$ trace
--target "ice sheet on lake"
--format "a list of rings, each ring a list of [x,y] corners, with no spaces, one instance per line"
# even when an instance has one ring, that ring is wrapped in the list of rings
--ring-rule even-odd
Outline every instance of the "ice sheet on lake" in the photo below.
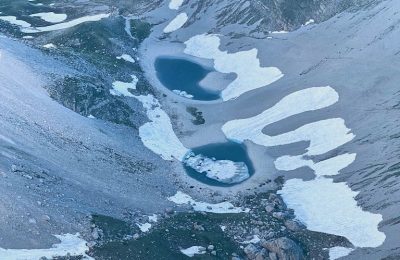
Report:
[[[244,209],[237,207],[235,207],[232,203],[228,202],[223,202],[215,204],[208,203],[204,202],[200,202],[196,201],[193,199],[188,195],[180,191],[179,191],[173,196],[168,198],[168,200],[173,202],[179,205],[182,205],[187,204],[192,206],[195,211],[207,212],[220,214],[233,213],[246,213],[250,211],[249,209]]]
[[[193,37],[185,42],[186,47],[184,51],[185,53],[199,58],[210,59],[214,60],[214,67],[216,71],[223,73],[235,73],[238,77],[221,92],[221,96],[224,101],[234,99],[247,92],[256,89],[266,86],[280,79],[283,75],[279,69],[275,67],[261,67],[260,61],[258,58],[258,50],[254,49],[234,53],[230,53],[220,50],[220,40],[219,36],[215,35],[202,34]]]
[[[181,13],[175,17],[164,29],[163,32],[166,33],[170,33],[175,31],[183,27],[183,25],[187,22],[188,18],[188,15],[185,13]]]
[[[89,249],[87,242],[79,237],[79,234],[67,234],[63,235],[55,235],[61,242],[57,244],[54,244],[52,248],[44,249],[6,249],[0,248],[0,259],[15,260],[37,260],[43,258],[43,257],[51,259],[54,257],[77,256],[82,256],[83,259],[94,260],[94,258],[90,257],[86,253]]]
[[[189,153],[186,157],[184,161],[185,164],[200,173],[205,173],[208,178],[216,180],[222,183],[229,184],[239,183],[249,178],[250,177],[249,172],[247,165],[243,162],[235,162],[228,160],[217,160],[209,158],[200,154],[196,155],[193,153]]]
[[[169,8],[173,10],[178,10],[182,5],[184,1],[185,0],[171,0],[169,4]]]
[[[29,16],[34,17],[38,17],[45,21],[52,23],[59,23],[64,21],[67,19],[67,15],[65,14],[59,14],[52,12],[44,12],[42,13],[38,13],[32,14]]]
[[[195,255],[204,254],[206,253],[206,249],[205,247],[197,246],[193,246],[186,249],[181,249],[180,251],[185,255],[189,257],[194,257]]]

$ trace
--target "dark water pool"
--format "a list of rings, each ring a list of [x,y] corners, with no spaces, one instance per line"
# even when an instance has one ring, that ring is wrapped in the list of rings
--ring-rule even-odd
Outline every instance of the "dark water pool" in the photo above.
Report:
[[[193,96],[193,99],[198,100],[206,100],[204,101],[216,100],[220,98],[219,92],[214,92],[203,88],[199,85],[200,81],[204,79],[212,70],[207,69],[200,65],[191,61],[179,58],[171,57],[158,57],[155,62],[155,68],[157,73],[157,77],[164,86],[172,91],[175,90],[184,91],[189,94]]]
[[[250,159],[248,156],[247,150],[244,145],[233,142],[228,142],[224,143],[215,143],[191,149],[194,154],[201,154],[205,156],[210,158],[214,158],[218,160],[230,160],[236,162],[244,162],[247,166],[251,177],[254,173],[254,168]],[[240,183],[227,184],[222,183],[213,179],[208,178],[205,173],[200,173],[188,166],[184,165],[187,174],[191,177],[205,184],[213,186],[227,187],[231,187],[236,185]]]

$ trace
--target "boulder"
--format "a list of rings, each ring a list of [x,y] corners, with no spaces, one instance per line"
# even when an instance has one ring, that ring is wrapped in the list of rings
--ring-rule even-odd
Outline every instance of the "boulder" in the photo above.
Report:
[[[301,248],[292,240],[286,237],[282,237],[277,239],[273,239],[266,241],[265,240],[261,241],[261,245],[266,249],[276,254],[279,260],[300,260],[304,259],[304,257]],[[272,260],[271,256],[270,257]]]
[[[302,230],[305,229],[305,226],[301,223],[295,220],[286,220],[284,223],[286,228],[292,231],[297,232]]]
[[[257,254],[260,252],[260,249],[255,246],[256,245],[250,244],[248,245],[244,248],[244,251],[247,257],[251,260],[256,259]]]

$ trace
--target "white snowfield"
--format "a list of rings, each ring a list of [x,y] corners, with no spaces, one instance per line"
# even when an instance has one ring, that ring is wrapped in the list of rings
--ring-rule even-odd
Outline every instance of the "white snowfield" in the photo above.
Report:
[[[381,245],[386,238],[384,233],[378,230],[378,224],[383,220],[381,215],[363,211],[355,199],[358,193],[350,189],[345,182],[335,183],[329,176],[337,175],[342,170],[352,164],[356,158],[356,154],[352,153],[342,154],[316,163],[308,156],[321,155],[333,150],[352,140],[354,136],[346,126],[344,120],[340,118],[332,118],[306,124],[292,131],[274,136],[268,136],[261,131],[267,126],[295,115],[328,107],[336,103],[340,99],[337,93],[332,87],[320,87],[301,90],[288,95],[276,104],[259,115],[250,118],[233,120],[223,125],[222,129],[227,138],[239,142],[249,140],[257,144],[269,147],[306,141],[310,144],[303,155],[289,156],[281,156],[274,161],[277,170],[290,171],[305,167],[311,168],[315,172],[316,178],[307,182],[300,179],[291,179],[287,181],[279,192],[282,196],[288,207],[294,209],[297,218],[306,225],[309,230],[333,234],[346,237],[355,247],[376,247]],[[350,253],[352,249],[334,248],[331,253],[337,255]]]
[[[186,23],[188,19],[188,15],[185,13],[180,13],[164,28],[163,32],[166,33],[170,33],[175,31],[183,27],[185,23]]]
[[[135,90],[138,82],[138,78],[134,75],[131,75],[132,79],[132,81],[131,82],[127,82],[117,81],[113,82],[112,87],[113,85],[113,89],[110,90],[110,94],[117,96],[136,97],[128,91],[130,90],[129,89]]]
[[[170,119],[166,112],[161,109],[161,106],[157,99],[150,95],[145,96],[134,96],[134,98],[138,99],[143,105],[151,122],[146,123],[139,128],[139,134],[142,141],[145,146],[155,153],[161,156],[165,160],[171,160],[175,159],[179,161],[183,160],[185,156],[189,151],[180,141],[174,132]]]
[[[24,28],[30,28],[31,26],[31,24],[25,21],[17,19],[15,16],[0,16],[0,20],[2,20],[10,23],[11,24]]]
[[[249,209],[244,209],[237,207],[235,207],[232,203],[228,202],[223,202],[215,204],[208,203],[204,202],[200,202],[196,201],[193,199],[188,195],[180,191],[179,191],[173,196],[168,198],[169,201],[174,202],[174,203],[179,205],[183,205],[187,204],[192,206],[194,211],[206,212],[219,214],[236,213],[247,213],[251,210]]]
[[[169,4],[169,8],[172,10],[178,10],[182,5],[184,1],[185,0],[171,0]]]
[[[228,160],[216,160],[206,157],[202,155],[196,155],[191,153],[185,158],[184,162],[185,164],[200,173],[205,173],[208,178],[216,180],[222,183],[230,184],[242,182],[250,177],[249,172],[247,165],[243,162],[235,162]]]
[[[330,248],[329,253],[329,259],[331,260],[335,260],[342,257],[346,256],[352,252],[353,250],[352,248],[338,247],[332,247],[334,248]]]
[[[234,99],[245,93],[268,85],[278,80],[285,75],[276,67],[261,67],[260,61],[258,58],[258,50],[254,48],[250,50],[233,53],[228,53],[228,51],[222,51],[219,49],[220,45],[220,39],[218,35],[209,34],[203,34],[192,37],[192,38],[185,42],[186,47],[184,51],[185,53],[199,58],[210,59],[214,61],[214,69],[219,72],[224,73],[235,73],[238,77],[224,89],[221,94],[223,101]]]
[[[21,28],[21,32],[26,33],[35,33],[48,32],[66,29],[88,22],[94,22],[99,21],[110,16],[110,14],[95,14],[97,15],[93,15],[81,17],[73,20],[61,23],[51,25],[42,27],[23,27]]]
[[[121,59],[131,63],[135,63],[136,62],[135,60],[131,55],[127,54],[122,54],[121,56],[115,57],[120,60],[121,60]]]
[[[195,255],[204,254],[206,253],[206,248],[201,246],[193,246],[186,249],[181,249],[180,252],[189,257],[194,257]]]
[[[67,15],[65,14],[59,14],[52,12],[44,12],[42,13],[38,13],[32,14],[29,16],[34,17],[38,17],[45,21],[52,23],[59,23],[64,21],[67,19]]]
[[[151,122],[146,123],[139,128],[139,135],[144,145],[149,149],[160,156],[165,160],[177,160],[185,163],[200,173],[207,172],[207,177],[223,183],[236,183],[244,181],[250,177],[247,167],[244,163],[238,163],[227,160],[215,160],[202,156],[203,165],[199,166],[195,163],[199,162],[198,158],[187,161],[186,155],[189,154],[190,150],[184,146],[174,132],[170,119],[167,113],[162,109],[160,104],[156,98],[151,95],[143,96],[135,96],[130,93],[125,93],[125,96],[137,98],[142,104],[146,111],[148,117]],[[118,91],[119,93],[123,93],[125,89],[119,86]]]
[[[79,237],[79,233],[76,234],[72,234],[58,235],[55,236],[61,241],[59,244],[54,244],[52,248],[46,249],[6,249],[0,248],[0,259],[15,260],[37,260],[43,258],[43,257],[51,259],[54,257],[77,256],[81,256],[87,260],[95,260],[91,257],[86,254],[89,249],[87,242]]]

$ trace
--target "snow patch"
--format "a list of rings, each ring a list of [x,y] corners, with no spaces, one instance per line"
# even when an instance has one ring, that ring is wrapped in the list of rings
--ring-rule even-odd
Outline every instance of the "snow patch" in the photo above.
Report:
[[[10,23],[11,24],[22,27],[23,28],[30,28],[31,26],[31,24],[25,21],[17,19],[15,16],[0,16],[0,20],[2,20]]]
[[[48,49],[52,49],[57,48],[53,43],[48,43],[50,44],[46,44],[41,47]]]
[[[88,22],[94,22],[99,21],[110,16],[110,14],[96,14],[98,15],[93,15],[81,17],[67,22],[55,24],[53,25],[41,27],[24,27],[20,30],[24,33],[34,33],[47,32],[66,29]]]
[[[150,121],[139,128],[139,135],[144,145],[149,149],[160,156],[165,160],[171,160],[175,159],[181,161],[183,160],[185,156],[189,151],[180,141],[174,132],[170,119],[166,112],[161,109],[161,106],[157,99],[150,95],[144,96],[132,96],[141,102],[146,110],[147,114]]]
[[[338,247],[332,247],[334,248],[330,248],[329,253],[329,259],[331,260],[335,260],[342,257],[349,255],[353,250],[352,248]]]
[[[136,62],[135,60],[131,55],[127,54],[122,54],[121,56],[115,57],[120,60],[120,59],[124,60],[128,62],[134,63]]]
[[[185,0],[171,0],[169,4],[169,8],[172,10],[178,10],[182,5],[184,1]]]
[[[188,18],[188,15],[185,13],[181,13],[175,17],[164,29],[163,32],[166,33],[170,33],[175,31],[183,27],[183,25],[187,22]]]
[[[141,231],[141,232],[145,233],[149,231],[152,226],[150,223],[146,223],[142,224],[140,223],[135,224],[138,226]]]
[[[174,93],[178,95],[186,98],[191,99],[194,97],[193,95],[189,94],[185,91],[177,90],[173,90]]]
[[[134,95],[129,92],[129,89],[135,90],[138,82],[138,78],[134,75],[131,75],[132,79],[132,82],[128,82],[116,81],[112,84],[113,89],[110,90],[110,94],[117,96],[135,97]]]
[[[215,204],[208,203],[204,202],[200,202],[196,201],[193,199],[188,195],[180,191],[179,191],[173,196],[168,198],[168,200],[177,204],[180,205],[188,204],[192,206],[194,211],[198,211],[205,212],[220,214],[233,213],[247,213],[251,210],[249,209],[244,209],[237,207],[235,207],[232,203],[228,202],[223,202]]]
[[[192,246],[192,247],[185,249],[184,249],[179,250],[184,254],[189,257],[193,257],[193,256],[201,254],[205,254],[206,253],[206,249],[205,247],[197,246]]]
[[[221,44],[219,36],[215,35],[202,34],[193,37],[185,42],[186,47],[184,51],[185,53],[199,58],[210,59],[214,60],[214,67],[218,72],[225,73],[235,73],[238,77],[221,92],[221,96],[224,101],[234,99],[247,92],[256,89],[266,86],[280,79],[283,75],[279,69],[275,67],[261,67],[260,61],[258,58],[258,50],[254,48],[250,50],[233,53],[229,53],[226,51],[221,51],[219,48]]]
[[[57,14],[53,12],[45,12],[43,13],[38,13],[32,14],[29,16],[34,17],[38,17],[47,22],[54,23],[59,23],[64,21],[67,19],[67,15],[65,14]]]
[[[55,257],[76,256],[82,256],[83,259],[94,260],[94,258],[90,257],[86,253],[89,249],[87,242],[79,237],[79,233],[72,235],[74,234],[55,235],[61,242],[57,244],[54,244],[52,248],[46,249],[6,249],[0,248],[0,259],[15,260],[37,260],[45,257],[51,259]]]

